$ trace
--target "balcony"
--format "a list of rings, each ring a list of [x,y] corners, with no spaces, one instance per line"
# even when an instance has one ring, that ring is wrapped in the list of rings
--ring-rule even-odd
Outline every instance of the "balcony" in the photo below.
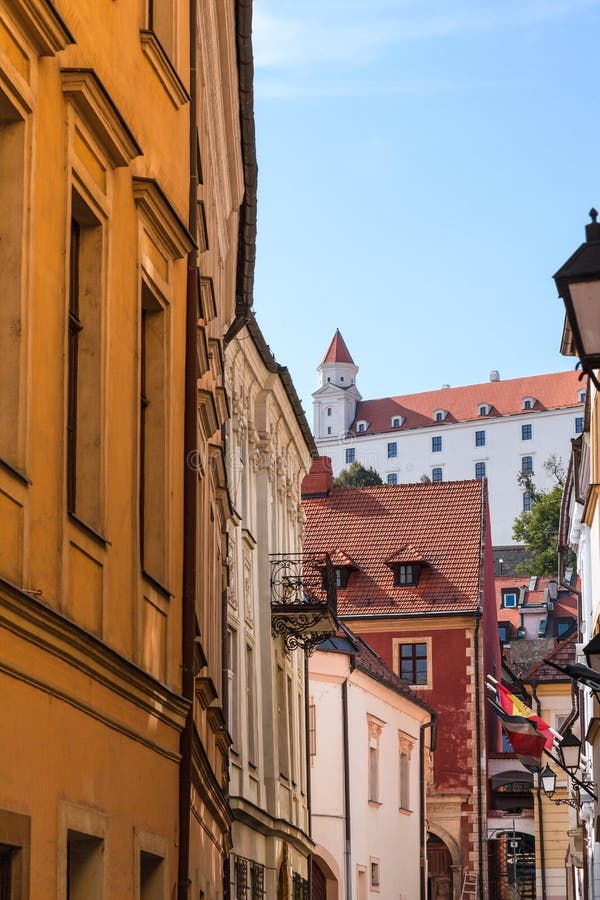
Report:
[[[335,570],[327,554],[273,554],[271,558],[271,615],[273,635],[283,637],[286,653],[299,648],[304,650],[310,655],[318,643],[335,634],[337,627],[337,595]]]

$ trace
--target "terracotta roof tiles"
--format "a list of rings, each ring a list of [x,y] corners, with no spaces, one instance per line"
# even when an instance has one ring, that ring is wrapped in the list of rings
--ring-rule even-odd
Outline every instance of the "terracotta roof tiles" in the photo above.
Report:
[[[341,615],[391,615],[475,611],[478,605],[482,509],[484,484],[474,480],[425,484],[386,485],[364,488],[336,488],[326,497],[305,498],[303,503],[306,516],[305,551],[313,553],[340,551],[353,560],[359,570],[351,574],[346,589],[338,589],[338,610]],[[394,587],[394,573],[386,562],[398,549],[408,546],[429,563],[422,569],[417,586]]]
[[[578,397],[581,386],[578,373],[574,371],[556,373],[489,382],[453,388],[447,388],[420,393],[362,401],[357,404],[355,421],[366,421],[368,426],[362,434],[370,434],[394,431],[399,432],[426,426],[435,426],[443,428],[445,424],[474,420],[483,422],[497,417],[528,413],[523,408],[523,399],[528,398],[535,400],[532,412],[583,406]],[[403,417],[404,421],[401,428],[391,429],[392,417]],[[488,404],[491,408],[486,416],[478,416],[478,409],[481,404]],[[447,415],[443,422],[435,422],[435,411],[446,410]]]
[[[339,329],[337,329],[320,365],[327,363],[347,363],[355,365]]]

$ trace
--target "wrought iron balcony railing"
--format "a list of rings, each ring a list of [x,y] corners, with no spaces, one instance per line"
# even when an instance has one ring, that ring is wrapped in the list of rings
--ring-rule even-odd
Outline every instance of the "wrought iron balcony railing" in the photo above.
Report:
[[[272,633],[283,637],[287,652],[300,648],[311,654],[317,644],[334,634],[337,628],[337,601],[336,574],[328,554],[273,554],[271,558],[271,595]]]

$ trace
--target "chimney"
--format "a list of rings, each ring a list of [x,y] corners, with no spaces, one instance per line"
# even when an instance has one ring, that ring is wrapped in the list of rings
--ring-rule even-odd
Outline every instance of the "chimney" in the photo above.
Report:
[[[301,488],[301,494],[302,498],[308,498],[327,497],[333,488],[333,476],[331,459],[326,456],[321,456],[313,460],[310,471],[303,480]]]
[[[440,387],[442,387],[442,389],[449,389],[450,387],[450,385],[448,384],[444,384]]]
[[[498,370],[493,370],[490,372],[490,376],[489,378],[490,382],[496,382],[500,381],[500,374]]]

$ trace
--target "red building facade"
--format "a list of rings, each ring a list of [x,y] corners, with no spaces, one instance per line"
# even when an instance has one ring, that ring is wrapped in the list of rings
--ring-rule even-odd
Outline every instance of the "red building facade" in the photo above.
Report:
[[[330,555],[337,574],[339,615],[365,639],[391,669],[407,681],[438,714],[438,732],[432,767],[426,767],[429,898],[459,896],[466,873],[477,877],[479,893],[483,896],[486,874],[487,751],[498,749],[499,733],[496,719],[486,711],[484,674],[499,672],[499,651],[486,480],[334,489],[328,459],[318,459],[303,484],[303,499],[306,518],[306,550]]]

